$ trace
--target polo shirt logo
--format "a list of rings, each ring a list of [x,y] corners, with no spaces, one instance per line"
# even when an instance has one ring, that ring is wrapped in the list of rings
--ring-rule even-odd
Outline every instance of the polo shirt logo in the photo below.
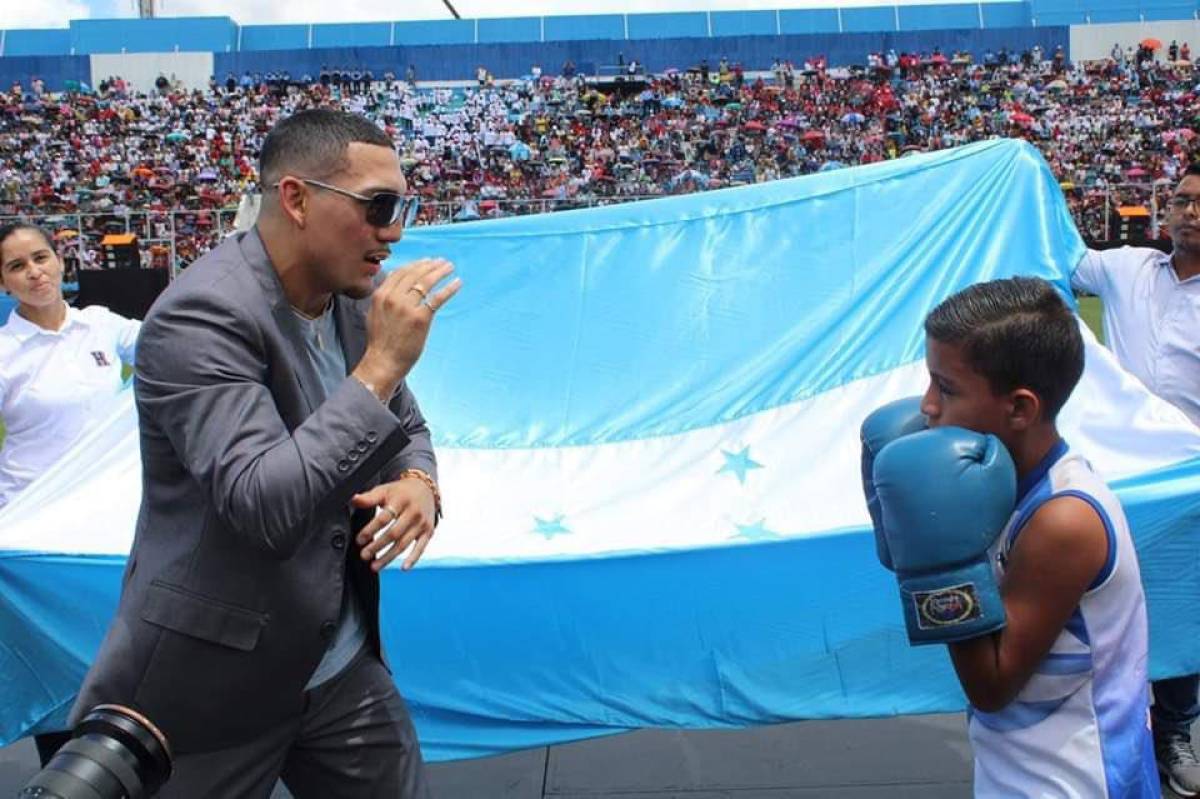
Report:
[[[95,361],[98,367],[109,367],[111,365],[106,356],[105,352],[101,351],[92,351],[91,354]]]

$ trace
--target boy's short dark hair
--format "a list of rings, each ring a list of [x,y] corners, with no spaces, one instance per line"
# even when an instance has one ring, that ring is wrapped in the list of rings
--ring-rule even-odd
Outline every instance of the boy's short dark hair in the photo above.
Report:
[[[1041,398],[1048,422],[1055,419],[1082,375],[1084,364],[1083,342],[1075,316],[1051,284],[1039,278],[1016,277],[975,284],[947,298],[927,316],[924,327],[929,337],[943,343],[959,346],[971,368],[988,380],[994,393],[1001,394],[1023,387],[1030,389]]]
[[[1184,176],[1200,176],[1200,161],[1189,163],[1189,165],[1185,171]]]

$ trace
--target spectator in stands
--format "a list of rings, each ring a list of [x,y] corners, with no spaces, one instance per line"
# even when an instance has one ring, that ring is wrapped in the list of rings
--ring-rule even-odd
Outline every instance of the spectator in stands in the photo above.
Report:
[[[1189,44],[1186,42],[1184,42],[1181,47],[1180,52],[1180,60],[1190,63],[1191,60],[1190,57],[1191,54]]]
[[[33,225],[21,223],[0,226],[0,287],[17,300],[17,306],[0,330],[0,415],[7,429],[0,453],[0,509],[13,500],[29,484],[66,454],[103,416],[123,384],[122,365],[132,365],[139,322],[119,316],[98,305],[79,310],[67,306],[62,293],[63,266],[50,235]],[[65,732],[36,735],[35,742],[43,767],[71,734]]]
[[[1168,55],[1169,61],[1174,62],[1178,60],[1179,54],[1179,47],[1176,40],[1172,40],[1168,48]]]

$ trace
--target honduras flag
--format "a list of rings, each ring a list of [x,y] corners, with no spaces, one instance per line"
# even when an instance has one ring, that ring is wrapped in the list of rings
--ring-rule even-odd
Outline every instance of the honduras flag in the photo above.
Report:
[[[465,288],[441,313],[412,381],[436,437],[446,516],[418,570],[383,573],[383,623],[396,681],[409,701],[429,760],[469,757],[645,727],[731,727],[797,719],[951,711],[965,704],[943,649],[908,646],[894,578],[877,564],[859,479],[859,424],[872,409],[891,399],[925,390],[922,319],[944,297],[976,281],[1022,274],[1050,279],[1069,297],[1069,274],[1085,251],[1052,174],[1032,146],[996,140],[943,152],[768,184],[591,210],[413,230],[396,249],[394,265],[427,255],[454,260]],[[139,467],[133,406],[127,394],[120,408],[66,459],[0,514],[0,743],[61,722],[113,612],[139,501]],[[1060,419],[1064,435],[1115,487],[1133,526],[1147,588],[1155,675],[1199,671],[1200,433],[1180,412],[1152,396],[1088,335],[1087,372]]]

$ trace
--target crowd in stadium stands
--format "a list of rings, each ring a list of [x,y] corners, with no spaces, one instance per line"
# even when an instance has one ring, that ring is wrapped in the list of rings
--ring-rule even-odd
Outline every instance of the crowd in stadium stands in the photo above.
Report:
[[[1115,45],[1108,60],[1068,65],[1061,50],[987,53],[977,64],[965,53],[872,53],[860,67],[830,67],[819,57],[803,64],[776,62],[768,72],[749,74],[723,60],[645,77],[634,59],[623,87],[603,92],[567,64],[553,77],[536,67],[524,81],[495,82],[481,65],[477,84],[458,89],[417,87],[411,66],[398,76],[335,68],[293,78],[285,72],[213,79],[207,91],[188,92],[164,77],[151,95],[135,93],[118,77],[89,90],[50,94],[38,81],[0,94],[0,216],[71,214],[60,235],[95,238],[134,213],[143,240],[165,240],[173,227],[176,259],[185,264],[218,239],[233,214],[217,214],[256,188],[255,162],[264,136],[278,117],[306,107],[335,105],[368,115],[393,135],[422,208],[417,223],[449,218],[460,220],[739,185],[898,157],[910,151],[938,149],[998,136],[1024,137],[1039,148],[1060,180],[1085,236],[1104,238],[1105,204],[1148,204],[1153,183],[1176,181],[1199,146],[1194,133],[1200,106],[1187,43],[1159,51]],[[166,263],[165,245],[157,245],[154,261]],[[95,251],[80,247],[85,267]]]

